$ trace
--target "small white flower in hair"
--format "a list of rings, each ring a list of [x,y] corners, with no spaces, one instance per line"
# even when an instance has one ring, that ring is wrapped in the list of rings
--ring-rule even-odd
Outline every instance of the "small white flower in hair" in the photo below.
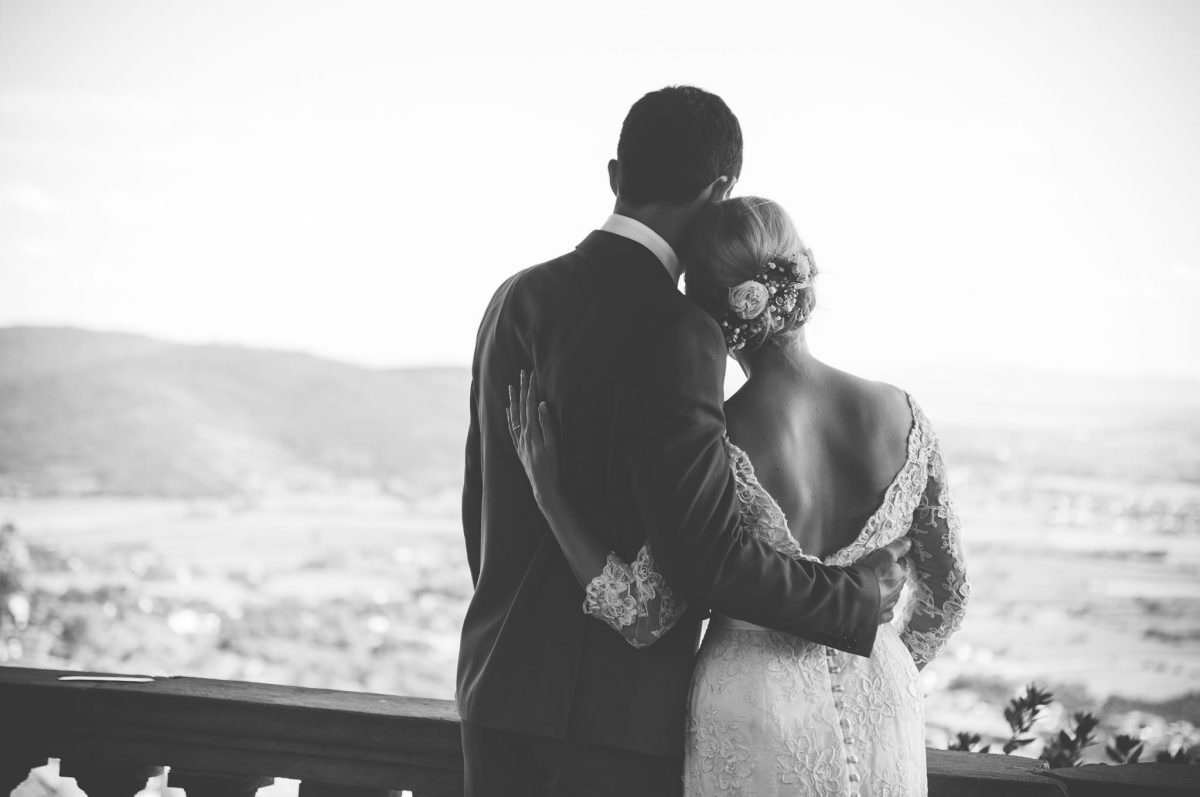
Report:
[[[792,274],[796,281],[799,287],[807,287],[811,279],[813,265],[811,252],[805,248],[797,254],[795,261],[791,267]]]
[[[758,318],[765,311],[769,298],[769,293],[767,287],[761,283],[754,280],[748,280],[728,290],[729,296],[728,303],[731,310],[739,317],[746,320]]]

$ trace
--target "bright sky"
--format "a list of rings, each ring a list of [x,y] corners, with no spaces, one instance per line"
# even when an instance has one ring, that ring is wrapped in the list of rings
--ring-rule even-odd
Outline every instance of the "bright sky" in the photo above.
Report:
[[[469,362],[477,321],[492,290],[513,270],[568,251],[612,209],[605,172],[627,107],[645,92],[672,83],[693,83],[723,95],[741,119],[748,148],[740,192],[775,197],[789,209],[823,270],[811,340],[829,361],[871,375],[903,365],[992,364],[1200,376],[1200,3],[1184,0],[890,3],[775,2],[347,2],[0,2],[0,323],[66,324],[143,332],[180,341],[216,340],[299,349],[373,365]]]

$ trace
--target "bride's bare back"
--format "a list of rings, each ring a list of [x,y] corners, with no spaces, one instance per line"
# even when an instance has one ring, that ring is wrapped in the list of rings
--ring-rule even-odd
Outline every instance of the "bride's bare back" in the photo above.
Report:
[[[756,357],[749,381],[726,403],[727,429],[732,442],[747,452],[761,484],[785,512],[792,535],[806,552],[823,558],[853,542],[883,499],[886,490],[905,463],[912,416],[906,395],[894,386],[862,379],[825,365],[809,355],[801,343],[798,351]]]

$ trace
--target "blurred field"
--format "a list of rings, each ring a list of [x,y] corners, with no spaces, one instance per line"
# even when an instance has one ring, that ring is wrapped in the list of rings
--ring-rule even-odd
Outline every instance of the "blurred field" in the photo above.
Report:
[[[11,634],[2,655],[10,663],[256,680],[322,687],[451,698],[459,623],[471,592],[452,489],[417,503],[382,495],[288,496],[251,502],[218,500],[36,499],[6,501],[0,509],[32,546],[31,615],[26,629]],[[1105,534],[1077,526],[1063,507],[1048,519],[1033,500],[1026,506],[990,506],[988,501],[961,500],[974,593],[967,620],[948,652],[926,671],[930,743],[941,747],[956,730],[1003,735],[1001,706],[1015,688],[1032,680],[1055,689],[1068,709],[1103,710],[1110,728],[1145,731],[1153,738],[1194,741],[1200,715],[1200,535],[1143,533],[1114,519]],[[972,492],[965,484],[958,494],[969,500]]]

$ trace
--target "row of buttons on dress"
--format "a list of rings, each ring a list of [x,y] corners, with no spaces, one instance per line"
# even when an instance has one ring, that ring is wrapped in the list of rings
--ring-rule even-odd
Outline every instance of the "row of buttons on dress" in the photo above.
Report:
[[[844,685],[836,682],[836,678],[842,670],[838,663],[838,652],[835,648],[826,647],[828,670],[831,676],[831,690],[837,696],[834,701],[834,706],[840,714],[845,705],[841,696],[844,691]],[[847,748],[846,762],[849,770],[848,779],[852,784],[857,784],[860,780],[860,774],[854,769],[858,764],[858,759],[851,749],[854,739],[850,732],[850,721],[843,715],[839,720],[839,725],[842,729],[844,742]],[[849,797],[859,797],[858,791],[854,791]]]

